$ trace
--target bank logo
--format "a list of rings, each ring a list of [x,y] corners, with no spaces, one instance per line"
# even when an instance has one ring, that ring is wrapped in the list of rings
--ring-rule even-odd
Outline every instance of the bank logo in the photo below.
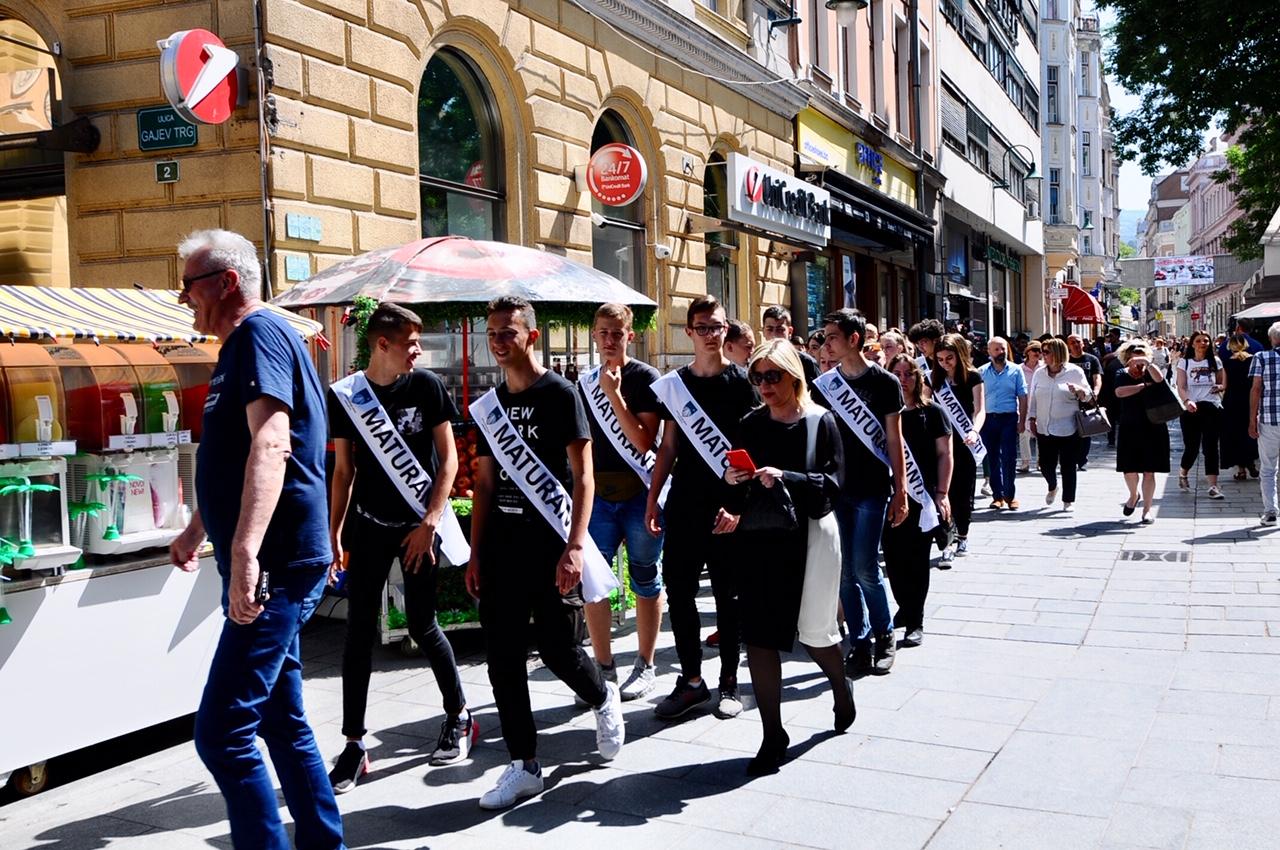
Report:
[[[753,203],[759,203],[763,200],[764,186],[764,178],[760,169],[756,167],[750,167],[746,173],[744,179],[744,188],[747,198]]]

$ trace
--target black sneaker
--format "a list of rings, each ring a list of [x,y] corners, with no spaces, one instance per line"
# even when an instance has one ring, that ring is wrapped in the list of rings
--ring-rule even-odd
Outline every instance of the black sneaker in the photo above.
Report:
[[[337,759],[334,767],[329,774],[329,779],[335,794],[342,794],[354,789],[360,777],[368,773],[370,769],[366,750],[358,743],[353,741],[347,743],[344,749]]]
[[[430,758],[430,763],[434,765],[444,765],[458,762],[467,758],[478,739],[478,726],[470,712],[466,712],[457,718],[447,718],[443,721],[437,746]]]
[[[697,687],[688,685],[684,676],[679,676],[674,690],[655,707],[655,715],[664,720],[670,720],[678,718],[697,706],[710,700],[710,692],[704,679]]]
[[[846,674],[851,677],[856,678],[869,673],[873,667],[872,641],[866,640],[854,641],[852,650],[845,659]]]
[[[884,675],[889,673],[894,661],[896,650],[896,639],[894,631],[876,636],[875,643],[874,663],[871,672],[876,675]]]

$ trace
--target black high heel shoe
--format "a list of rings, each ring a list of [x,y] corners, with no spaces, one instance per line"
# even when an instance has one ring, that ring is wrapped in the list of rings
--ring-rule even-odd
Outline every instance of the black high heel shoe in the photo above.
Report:
[[[770,739],[766,737],[757,755],[748,763],[747,772],[748,776],[763,776],[772,774],[777,772],[780,766],[786,759],[786,752],[790,742],[789,737],[784,730],[779,738]]]
[[[854,689],[852,680],[845,678],[844,683],[848,698],[848,711],[841,713],[838,699],[833,711],[835,717],[834,728],[837,733],[842,733],[848,730],[853,724],[856,718],[856,704],[854,698]]]

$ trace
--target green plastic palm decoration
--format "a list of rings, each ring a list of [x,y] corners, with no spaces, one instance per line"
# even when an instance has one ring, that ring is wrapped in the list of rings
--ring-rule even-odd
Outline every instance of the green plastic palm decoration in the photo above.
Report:
[[[86,544],[87,522],[90,517],[96,517],[108,507],[100,501],[87,501],[85,502],[70,502],[68,506],[68,512],[73,528],[73,540],[75,545],[83,550],[80,557],[69,569],[81,569],[86,566],[84,551]]]
[[[18,556],[19,547],[4,538],[0,538],[0,566],[12,565]],[[7,577],[0,574],[0,625],[6,625],[12,623],[12,619],[3,603],[3,582],[11,580]]]
[[[57,492],[59,488],[49,484],[33,484],[25,475],[19,477],[0,479],[0,496],[18,495],[22,497],[17,558],[31,558],[34,554],[34,548],[32,530],[32,505],[34,492]]]
[[[121,486],[129,482],[142,480],[141,476],[130,474],[107,471],[102,473],[92,473],[85,476],[87,481],[95,482],[107,499],[108,523],[102,538],[108,541],[118,540],[121,536],[120,529],[123,525],[125,496],[125,488]]]

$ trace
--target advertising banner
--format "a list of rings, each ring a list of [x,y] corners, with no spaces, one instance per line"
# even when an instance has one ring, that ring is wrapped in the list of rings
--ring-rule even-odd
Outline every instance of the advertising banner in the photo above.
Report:
[[[1215,281],[1213,256],[1189,256],[1185,257],[1154,257],[1153,281],[1154,287],[1191,286],[1213,286]]]

